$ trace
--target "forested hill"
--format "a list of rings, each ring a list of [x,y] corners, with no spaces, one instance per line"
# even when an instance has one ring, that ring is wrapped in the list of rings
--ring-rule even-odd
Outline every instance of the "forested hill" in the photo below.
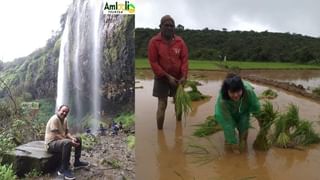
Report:
[[[308,63],[313,64],[320,64],[320,38],[305,36],[298,34],[265,32],[243,31],[227,31],[225,28],[223,31],[206,29],[200,30],[185,30],[181,29],[176,30],[177,34],[183,37],[189,49],[189,58],[196,60],[221,60],[226,56],[227,60],[250,61],[263,61],[286,62]],[[135,40],[136,58],[142,58],[147,57],[147,48],[148,42],[152,36],[158,33],[160,29],[153,29],[137,28],[135,31]]]

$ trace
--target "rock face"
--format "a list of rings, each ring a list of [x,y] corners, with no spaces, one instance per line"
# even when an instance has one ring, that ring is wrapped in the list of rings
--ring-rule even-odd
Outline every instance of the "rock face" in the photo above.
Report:
[[[12,152],[10,154],[6,154],[3,156],[2,163],[8,164],[12,163],[17,175],[21,177],[22,176],[31,171],[34,169],[38,171],[39,172],[47,173],[56,170],[60,165],[61,160],[61,156],[58,154],[52,154],[48,153],[45,149],[44,141],[34,141],[19,146]]]
[[[135,55],[134,44],[134,21],[135,17],[132,15],[109,15],[105,17],[105,22],[113,22],[111,23],[105,23],[104,28],[105,36],[106,40],[103,48],[104,50],[104,60],[101,66],[102,72],[102,89],[103,94],[102,109],[106,109],[107,111],[110,109],[116,113],[126,111],[134,111],[134,59]]]
[[[116,114],[123,111],[134,111],[134,19],[134,15],[102,15],[101,18],[104,23],[101,27],[101,33],[99,36],[102,40],[103,56],[100,64],[101,70],[101,81],[99,94],[101,95],[101,110],[108,113],[109,112]],[[13,62],[6,64],[0,72],[0,78],[4,80],[16,92],[13,92],[19,96],[25,93],[31,94],[33,99],[46,98],[56,99],[57,93],[57,83],[58,61],[60,52],[61,40],[61,35],[66,25],[66,21],[67,13],[61,17],[61,31],[56,32],[47,42],[46,46],[33,52],[29,56],[17,59]],[[84,102],[89,102],[92,97],[88,91],[91,87],[91,79],[87,78],[93,73],[90,65],[91,57],[89,51],[92,47],[87,43],[91,41],[89,37],[90,31],[83,30],[82,26],[87,28],[90,18],[80,23],[82,30],[79,35],[86,40],[80,41],[79,54],[79,69],[81,69],[80,80],[82,84],[81,93]],[[79,2],[84,6],[89,0],[79,0],[70,5],[69,9],[70,17],[69,28],[71,32],[76,31],[77,23],[76,12],[77,2]],[[6,96],[6,91],[0,88],[0,98]],[[76,36],[70,34],[69,39],[70,43],[76,40]],[[74,52],[76,47],[70,45],[69,53]],[[80,87],[75,85],[74,88],[70,88],[71,92]],[[75,82],[73,78],[68,79],[71,83]],[[72,73],[72,64],[70,64],[71,71]],[[83,109],[88,109],[88,107],[83,107]],[[71,99],[72,103],[75,100]]]

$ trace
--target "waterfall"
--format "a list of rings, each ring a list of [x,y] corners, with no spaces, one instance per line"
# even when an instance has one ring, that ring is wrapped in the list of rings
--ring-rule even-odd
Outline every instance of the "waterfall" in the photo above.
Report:
[[[59,61],[58,72],[57,98],[56,107],[58,107],[62,104],[66,104],[70,106],[72,116],[77,122],[81,122],[82,118],[90,113],[92,121],[90,123],[93,130],[97,130],[100,117],[101,87],[100,83],[101,75],[100,65],[102,60],[103,51],[102,45],[104,42],[104,38],[101,28],[104,22],[103,13],[103,4],[102,0],[75,0],[68,10],[64,29],[61,41]]]
[[[69,55],[68,50],[68,42],[69,30],[68,26],[65,26],[61,40],[60,50],[59,61],[58,69],[58,73],[57,78],[58,76],[57,85],[57,92],[56,105],[56,109],[58,109],[60,105],[64,104],[68,104],[68,99],[67,101],[68,93],[68,86],[67,81],[68,69],[66,59],[68,59]],[[67,16],[66,23],[67,24],[69,24],[69,19]]]
[[[92,32],[93,38],[93,52],[92,50],[93,56],[93,78],[92,80],[93,84],[92,88],[93,96],[92,106],[93,108],[92,113],[95,121],[93,122],[99,122],[100,118],[100,90],[99,86],[100,82],[100,73],[101,51],[101,44],[99,36],[101,34],[100,31],[101,20],[102,8],[103,3],[95,3],[98,1],[94,0],[91,0],[92,9],[93,9],[92,13],[93,19],[92,24],[93,22],[93,34]],[[97,130],[98,129],[98,125],[97,123],[93,123],[93,129]]]

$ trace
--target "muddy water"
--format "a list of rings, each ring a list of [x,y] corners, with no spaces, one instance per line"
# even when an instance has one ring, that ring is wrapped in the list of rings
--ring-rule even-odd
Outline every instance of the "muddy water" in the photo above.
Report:
[[[169,102],[166,113],[166,117],[163,131],[158,131],[156,127],[156,122],[155,118],[157,105],[157,99],[151,96],[152,92],[153,81],[151,78],[151,73],[147,71],[143,73],[143,79],[138,79],[136,86],[143,86],[143,89],[136,89],[136,136],[137,140],[136,149],[136,179],[141,180],[162,179],[160,180],[199,179],[199,180],[224,179],[319,179],[318,170],[320,163],[320,145],[314,145],[304,151],[273,148],[267,152],[259,152],[252,149],[252,145],[258,129],[250,129],[248,141],[248,148],[247,152],[239,155],[232,154],[224,150],[224,138],[221,132],[207,138],[197,138],[192,136],[196,124],[203,122],[206,117],[212,114],[217,93],[221,85],[221,81],[225,74],[221,72],[202,72],[190,73],[195,75],[190,77],[204,77],[208,80],[201,80],[204,86],[199,86],[199,90],[204,93],[212,96],[211,100],[193,103],[194,110],[187,119],[181,123],[176,122],[174,116],[173,104]],[[301,116],[315,122],[316,129],[320,129],[317,123],[320,119],[319,113],[320,105],[309,101],[300,97],[296,97],[287,93],[278,91],[279,97],[272,101],[280,110],[284,110],[289,102],[299,105]],[[254,85],[258,95],[268,87]],[[252,125],[257,128],[257,122],[253,121]],[[200,146],[201,148],[192,148],[190,145]]]
[[[320,71],[318,70],[271,70],[263,71],[253,70],[249,70],[251,71],[246,71],[242,74],[247,74],[245,75],[251,74],[258,75],[266,78],[273,79],[278,81],[289,82],[302,85],[306,88],[308,88],[308,87],[312,89],[320,86]]]

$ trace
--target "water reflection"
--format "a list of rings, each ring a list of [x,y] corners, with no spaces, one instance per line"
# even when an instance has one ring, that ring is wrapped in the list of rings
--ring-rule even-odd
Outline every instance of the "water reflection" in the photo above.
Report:
[[[169,177],[176,179],[185,179],[189,176],[188,173],[185,168],[187,165],[185,156],[183,154],[183,141],[182,137],[183,133],[182,123],[180,122],[176,122],[176,125],[174,137],[174,143],[172,147],[169,147],[169,146],[166,140],[166,136],[164,131],[162,130],[157,133],[158,148],[157,159],[158,160],[159,180],[165,180]]]

